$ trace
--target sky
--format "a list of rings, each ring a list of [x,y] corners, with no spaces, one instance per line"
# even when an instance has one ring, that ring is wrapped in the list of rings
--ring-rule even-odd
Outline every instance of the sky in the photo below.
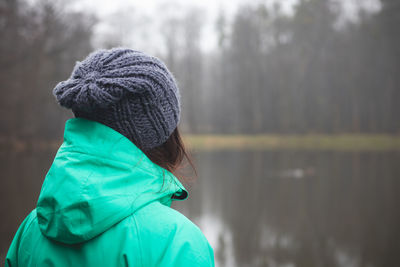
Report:
[[[138,49],[154,53],[163,53],[162,48],[158,45],[161,41],[159,36],[155,35],[149,36],[148,31],[152,31],[157,32],[162,25],[158,25],[157,18],[159,13],[164,11],[161,9],[166,6],[177,6],[182,9],[194,7],[202,11],[204,25],[202,30],[201,47],[204,52],[210,51],[217,46],[217,39],[214,32],[215,22],[220,11],[229,18],[233,16],[239,6],[244,3],[249,3],[248,1],[238,0],[154,0],[150,1],[136,0],[76,0],[71,8],[78,10],[87,10],[97,15],[101,19],[95,29],[95,34],[101,38],[96,40],[94,46],[99,46],[103,41],[101,36],[117,27],[122,28],[127,25],[121,25],[112,18],[115,13],[122,13],[118,15],[125,18],[131,16],[133,21],[134,14],[149,18],[143,28],[147,33],[142,32],[141,29],[136,29],[136,37],[140,36],[143,38],[135,38],[135,40],[123,40],[128,46],[130,43]],[[282,10],[287,13],[291,13],[292,7],[296,2],[296,0],[281,0]],[[272,5],[274,0],[254,0],[250,3],[255,4],[262,2]],[[131,22],[136,25],[141,24],[136,21]],[[124,32],[129,33],[129,29],[121,30]]]
[[[106,15],[121,8],[126,8],[131,7],[139,9],[150,14],[160,6],[167,3],[170,4],[177,4],[184,7],[190,7],[194,6],[205,10],[207,14],[207,19],[214,18],[221,8],[227,15],[233,14],[240,5],[250,3],[254,4],[261,3],[266,3],[270,5],[275,1],[273,0],[254,0],[250,1],[240,0],[154,0],[150,1],[136,0],[81,0],[74,3],[79,7],[93,9],[100,15]],[[298,1],[296,0],[281,0],[280,2],[284,11],[290,12],[292,5]]]
[[[241,4],[253,4],[264,3],[271,6],[276,2],[280,3],[282,11],[289,15],[293,13],[293,8],[298,0],[197,0],[111,0],[75,0],[70,8],[78,10],[84,10],[92,12],[99,18],[99,22],[94,29],[95,33],[94,43],[95,47],[99,47],[109,38],[113,38],[113,33],[123,35],[122,45],[131,46],[135,48],[146,52],[162,54],[163,52],[161,32],[163,25],[160,25],[161,18],[166,12],[181,12],[177,9],[183,10],[194,7],[202,11],[202,17],[204,24],[201,34],[201,42],[200,46],[204,52],[213,50],[217,44],[217,39],[214,32],[215,22],[219,13],[222,11],[227,18],[232,18]],[[379,10],[379,0],[333,0],[338,2],[342,8],[343,14],[342,21],[354,20],[357,19],[357,8],[360,6],[367,10]]]

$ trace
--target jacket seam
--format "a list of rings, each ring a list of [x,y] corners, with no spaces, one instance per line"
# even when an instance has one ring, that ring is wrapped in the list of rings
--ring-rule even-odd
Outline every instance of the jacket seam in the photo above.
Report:
[[[134,164],[132,164],[133,162],[121,160],[114,159],[106,156],[102,154],[97,154],[95,155],[91,153],[77,150],[71,149],[65,149],[59,153],[57,154],[61,156],[66,153],[70,152],[80,154],[97,157],[101,156],[104,159],[110,160],[111,161],[120,163],[125,164],[131,167],[133,166],[134,167],[142,170],[148,173],[154,174],[142,165],[140,163],[144,162],[143,161],[143,157],[140,157],[138,161]],[[150,164],[146,163],[144,164],[148,165]],[[152,166],[146,166],[149,167],[154,167]]]
[[[90,148],[88,151],[84,151],[76,149],[77,146],[71,146],[63,145],[60,147],[64,148],[57,153],[57,154],[61,156],[65,153],[71,152],[91,156],[100,156],[105,159],[115,162],[125,164],[131,167],[137,168],[147,173],[155,175],[153,174],[155,173],[147,168],[153,168],[161,170],[164,174],[165,171],[168,175],[168,176],[172,175],[171,179],[173,182],[180,190],[187,191],[183,185],[181,185],[175,176],[167,170],[154,163],[143,154],[139,158],[137,162],[112,158],[107,155],[102,153],[100,154],[96,151],[90,151]],[[79,147],[85,149],[85,146],[78,146]],[[176,199],[179,200],[185,200],[183,199]]]
[[[22,234],[22,235],[26,235],[25,234],[29,229],[32,225],[35,220],[37,220],[37,214],[36,210],[35,210],[30,222],[26,226],[25,228],[24,226],[24,230]],[[38,250],[41,252],[43,250],[41,246],[36,246],[32,252],[32,254],[36,254]],[[34,266],[38,266],[38,263],[36,262],[35,261]],[[19,253],[19,247],[18,249],[18,255]],[[22,237],[20,241],[22,242]],[[32,210],[31,214],[33,212]]]
[[[136,232],[137,233],[138,243],[140,258],[140,266],[144,267],[145,266],[143,262],[144,257],[140,233],[138,227],[138,223],[135,217],[135,214],[132,214],[131,217],[134,223]]]
[[[71,152],[75,153],[88,155],[93,156],[93,155],[100,156],[100,155],[104,158],[109,160],[112,161],[129,164],[131,163],[130,161],[120,160],[114,159],[110,157],[107,157],[107,154],[105,153],[100,154],[98,151],[88,151],[88,152],[75,149],[72,148],[67,146],[64,146],[62,151],[60,151],[59,155],[61,155],[67,152]],[[83,146],[82,148],[84,148]]]
[[[132,164],[133,162],[124,161],[118,160],[108,157],[101,155],[96,155],[86,152],[78,150],[72,149],[63,149],[65,150],[59,152],[57,155],[62,156],[66,153],[74,153],[86,155],[94,157],[98,156],[102,156],[104,160],[105,159],[115,162],[126,164],[131,167],[136,168],[149,174],[154,175],[154,172],[145,167],[148,167],[155,168],[160,170],[164,173],[162,174],[165,175],[165,171],[167,173],[169,178],[169,182],[174,184],[179,190],[184,191],[187,193],[186,198],[181,199],[177,198],[173,200],[183,200],[187,199],[188,195],[188,193],[184,186],[179,184],[176,177],[165,169],[153,163],[155,166],[146,162],[145,161],[145,165],[140,164],[144,161],[144,156],[141,156],[138,161],[134,164]],[[162,185],[161,190],[163,187]]]

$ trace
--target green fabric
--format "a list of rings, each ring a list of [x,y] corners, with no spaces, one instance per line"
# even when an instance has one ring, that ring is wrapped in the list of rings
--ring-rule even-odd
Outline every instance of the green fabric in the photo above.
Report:
[[[36,209],[32,211],[20,226],[9,249],[6,259],[6,266],[185,266],[214,266],[213,250],[199,228],[183,215],[170,207],[173,199],[185,199],[188,195],[184,187],[173,174],[151,162],[149,158],[128,139],[112,129],[100,123],[80,118],[72,118],[66,123],[63,143],[59,149],[44,181]]]

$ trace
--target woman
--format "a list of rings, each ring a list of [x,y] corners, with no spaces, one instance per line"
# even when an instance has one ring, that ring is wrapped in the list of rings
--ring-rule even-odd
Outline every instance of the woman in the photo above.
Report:
[[[20,226],[9,249],[6,259],[6,266],[209,266],[214,266],[213,250],[199,228],[184,216],[170,207],[172,200],[186,200],[188,193],[174,174],[186,154],[177,129],[180,116],[180,96],[174,77],[160,60],[137,51],[121,48],[93,52],[83,61],[77,63],[69,79],[58,84],[53,92],[61,106],[71,109],[76,117],[66,121],[64,140],[44,181],[37,205]]]

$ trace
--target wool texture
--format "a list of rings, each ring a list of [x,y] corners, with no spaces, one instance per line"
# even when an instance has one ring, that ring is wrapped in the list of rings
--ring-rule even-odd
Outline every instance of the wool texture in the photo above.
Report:
[[[112,128],[128,138],[142,150],[148,150],[164,143],[176,128],[180,119],[180,93],[175,79],[164,63],[159,59],[139,51],[126,48],[115,48],[107,50],[98,50],[89,54],[85,60],[76,63],[71,75],[68,79],[57,84],[52,92],[61,106],[72,110],[75,116],[99,122]]]

